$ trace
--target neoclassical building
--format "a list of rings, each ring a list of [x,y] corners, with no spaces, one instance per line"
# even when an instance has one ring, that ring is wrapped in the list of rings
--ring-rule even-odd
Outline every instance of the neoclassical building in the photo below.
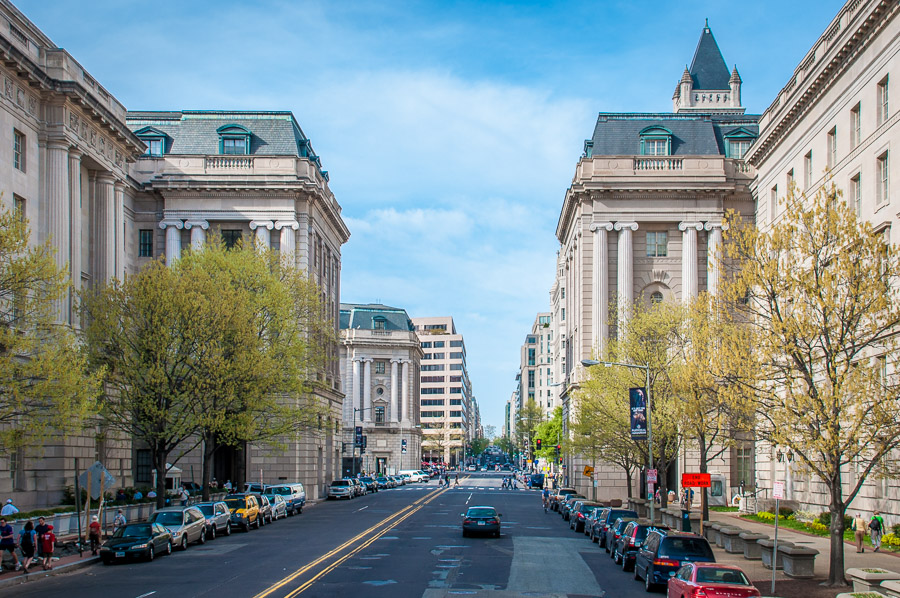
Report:
[[[755,205],[749,189],[754,173],[742,158],[758,134],[757,116],[745,114],[741,101],[741,80],[736,68],[729,72],[709,25],[704,26],[690,68],[685,70],[675,89],[672,113],[600,113],[564,199],[556,231],[560,246],[558,277],[553,292],[565,325],[565,360],[563,401],[564,421],[570,421],[578,410],[573,395],[585,373],[580,361],[603,356],[609,339],[614,338],[634,301],[682,301],[706,290],[715,293],[719,274],[713,257],[722,243],[723,218],[729,209],[752,219]],[[598,498],[624,495],[625,474],[613,467],[600,465],[591,481],[580,474],[586,462],[572,457],[566,463],[570,479],[583,492],[596,481]],[[670,488],[675,482],[684,462],[671,469]],[[735,469],[727,461],[716,466]],[[732,470],[732,479],[741,474]]]
[[[420,421],[419,394],[420,365],[423,354],[412,322],[405,310],[378,304],[341,304],[340,310],[341,347],[340,352],[341,375],[345,382],[347,397],[343,407],[343,476],[365,471],[381,474],[395,474],[402,469],[419,469],[420,463],[422,433]],[[354,446],[357,426],[361,428],[367,442],[364,453]]]

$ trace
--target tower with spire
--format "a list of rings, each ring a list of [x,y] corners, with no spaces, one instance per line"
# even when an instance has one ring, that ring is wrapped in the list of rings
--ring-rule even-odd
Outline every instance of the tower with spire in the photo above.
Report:
[[[694,112],[743,114],[745,109],[741,104],[741,79],[735,66],[730,74],[707,20],[705,24],[690,67],[686,66],[681,78],[676,86],[673,98],[673,110],[677,113],[687,113]]]

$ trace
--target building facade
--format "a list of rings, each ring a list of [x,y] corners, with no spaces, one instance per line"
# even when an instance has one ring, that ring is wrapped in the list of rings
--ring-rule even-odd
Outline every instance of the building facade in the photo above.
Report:
[[[405,310],[376,304],[342,304],[340,317],[341,337],[341,370],[347,397],[343,409],[343,475],[353,475],[361,471],[383,474],[394,474],[404,469],[418,469],[420,465],[422,431],[420,422],[419,391],[420,366],[423,353],[413,325]],[[367,440],[364,453],[357,448],[354,462],[354,442],[358,426]]]
[[[412,318],[423,352],[421,371],[421,389],[422,461],[447,463],[454,467],[463,462],[466,444],[470,439],[470,423],[474,417],[472,401],[472,385],[468,375],[464,337],[457,332],[452,316]]]

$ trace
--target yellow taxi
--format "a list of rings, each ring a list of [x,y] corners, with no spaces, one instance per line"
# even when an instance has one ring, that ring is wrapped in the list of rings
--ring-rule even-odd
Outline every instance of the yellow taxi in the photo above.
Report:
[[[252,526],[259,528],[261,524],[259,504],[256,497],[251,494],[230,494],[225,497],[224,501],[230,510],[230,525],[233,527],[239,527],[248,532]]]

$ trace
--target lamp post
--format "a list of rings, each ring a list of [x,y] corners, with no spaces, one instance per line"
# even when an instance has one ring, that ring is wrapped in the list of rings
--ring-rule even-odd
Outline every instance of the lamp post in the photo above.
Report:
[[[582,360],[582,366],[589,367],[602,364],[607,367],[618,366],[633,369],[643,370],[645,373],[645,381],[647,405],[647,428],[648,450],[648,459],[649,463],[648,470],[653,468],[653,454],[652,433],[651,416],[652,418],[650,379],[650,369],[649,365],[644,365],[615,362],[592,360]],[[650,517],[651,523],[654,522],[654,497],[650,496]]]

